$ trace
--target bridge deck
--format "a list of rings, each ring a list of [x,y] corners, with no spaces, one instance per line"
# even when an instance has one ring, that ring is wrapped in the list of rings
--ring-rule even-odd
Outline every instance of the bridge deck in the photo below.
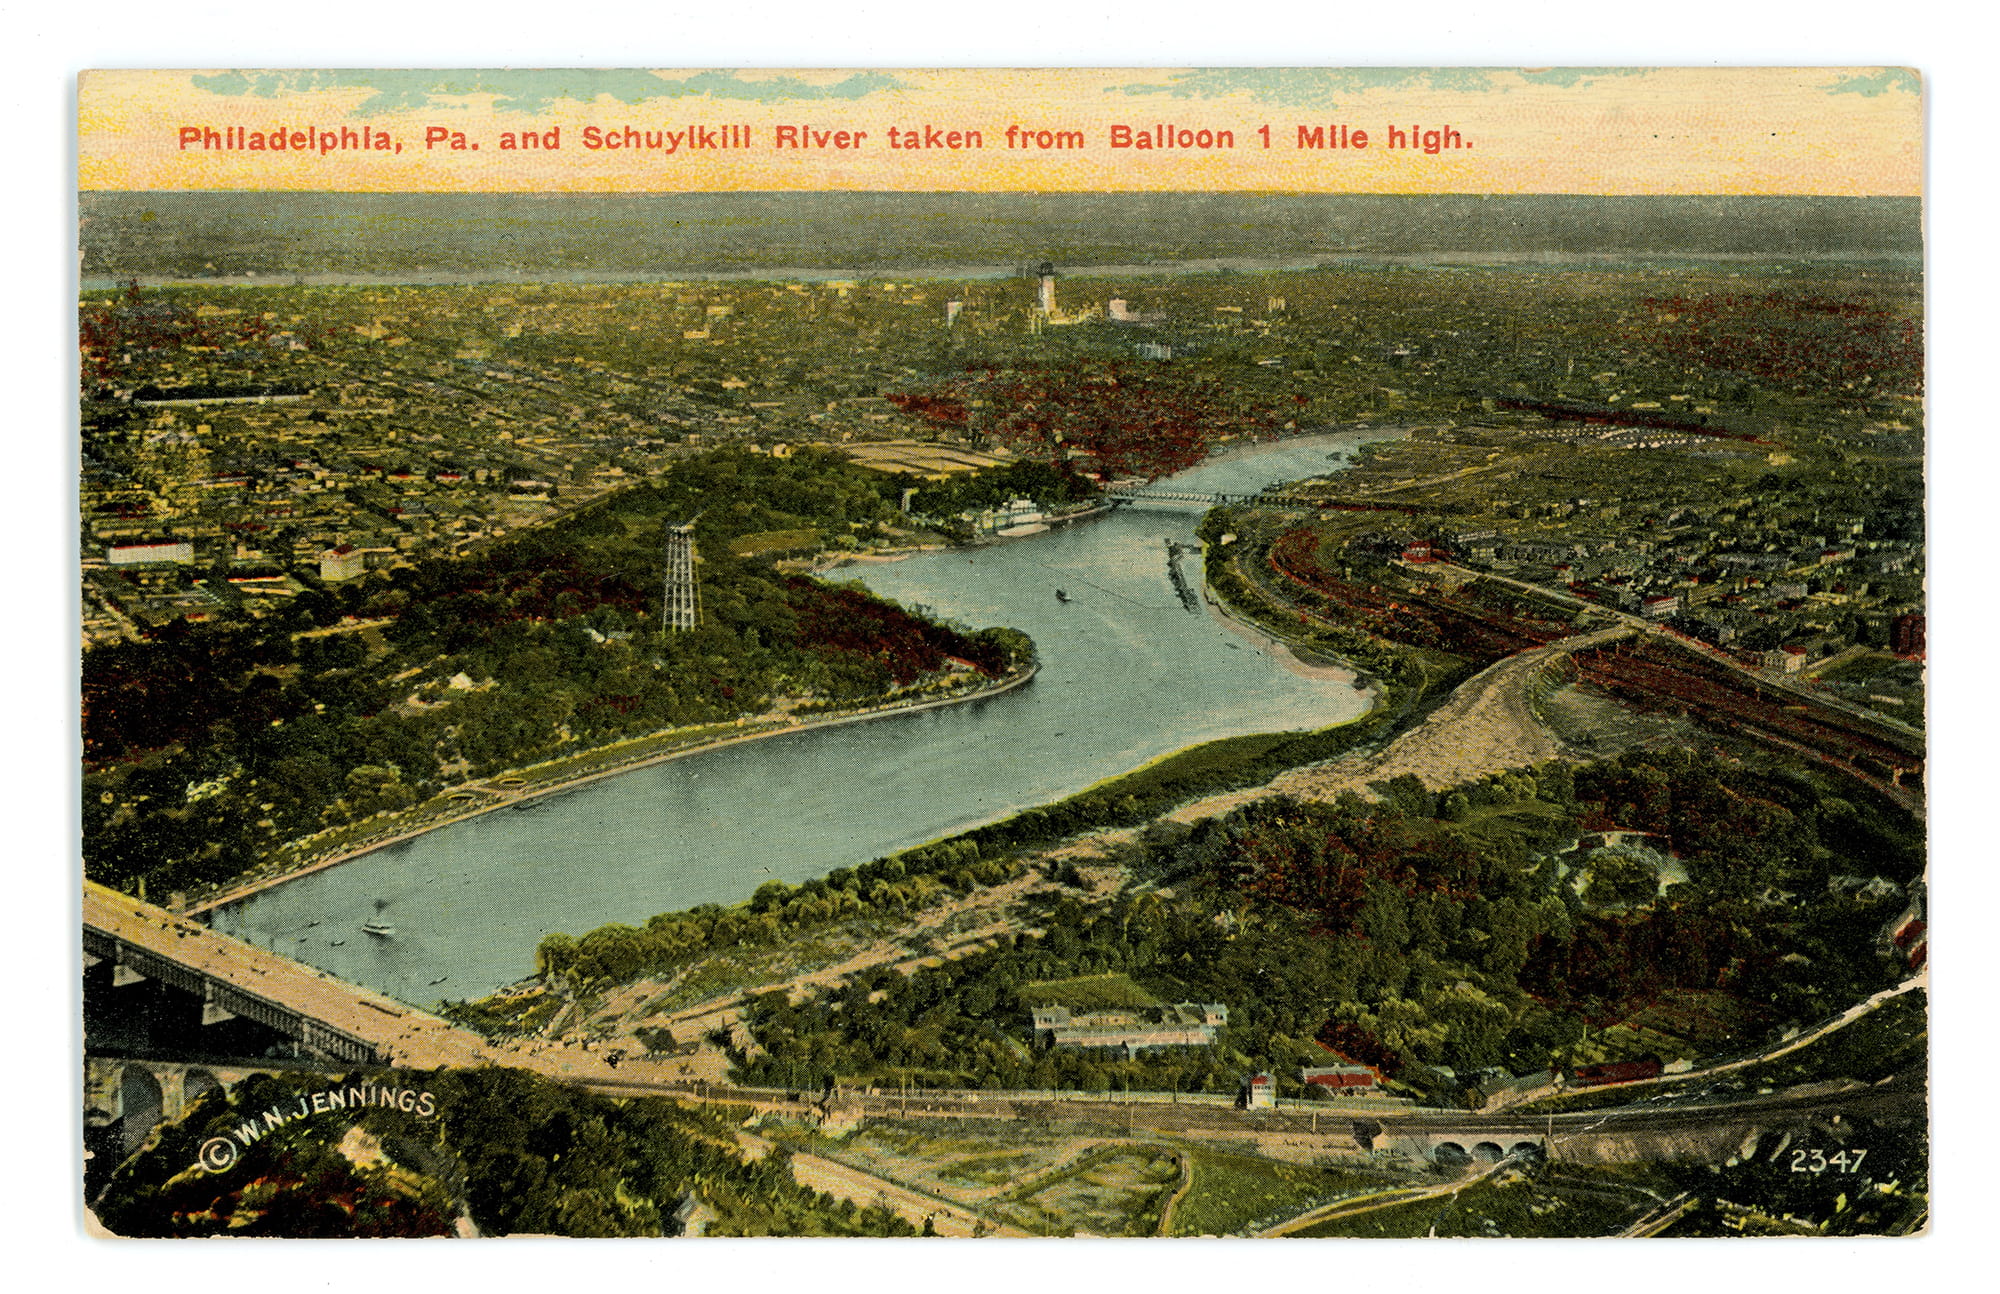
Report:
[[[100,885],[85,882],[82,914],[86,931],[111,940],[138,951],[140,961],[149,956],[208,981],[371,1044],[383,1062],[400,1067],[419,1068],[487,1064],[498,1058],[479,1036],[373,990],[349,983]]]

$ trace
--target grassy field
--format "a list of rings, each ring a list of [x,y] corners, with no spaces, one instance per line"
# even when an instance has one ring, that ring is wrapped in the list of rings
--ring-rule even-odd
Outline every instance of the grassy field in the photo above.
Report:
[[[978,1154],[954,1160],[938,1169],[938,1176],[945,1181],[976,1188],[1002,1186],[1019,1179],[1033,1162],[1031,1154],[1017,1151],[988,1154]]]
[[[1590,1237],[1614,1235],[1645,1211],[1652,1200],[1636,1192],[1512,1175],[1498,1180],[1479,1182],[1455,1193],[1399,1204],[1322,1223],[1293,1234],[1302,1237],[1395,1238],[1508,1236],[1519,1238]]]
[[[1461,827],[1484,844],[1498,846],[1509,838],[1518,839],[1533,849],[1549,848],[1567,826],[1568,816],[1561,806],[1537,800],[1502,805],[1484,806],[1475,809],[1460,822]]]
[[[1102,1140],[1062,1129],[996,1124],[981,1120],[923,1119],[871,1119],[860,1131],[837,1141],[817,1141],[810,1148],[857,1168],[943,1196],[972,1201],[1002,1193],[1022,1183],[1057,1172]]]
[[[1315,1200],[1371,1186],[1400,1184],[1384,1177],[1379,1182],[1373,1175],[1287,1163],[1203,1147],[1189,1150],[1193,1174],[1190,1189],[1173,1212],[1170,1233],[1175,1236],[1229,1235],[1244,1230],[1253,1223],[1301,1210]]]
[[[1017,1188],[995,1207],[995,1213],[1028,1230],[1047,1235],[1150,1236],[1156,1232],[1161,1209],[1179,1181],[1179,1155],[1168,1147],[1145,1144],[1117,1144],[1091,1149],[1066,1166]]]
[[[1181,1180],[1182,1151],[1170,1145],[1128,1139],[1107,1129],[1081,1124],[1054,1126],[931,1118],[923,1119],[872,1119],[859,1131],[840,1139],[821,1138],[802,1128],[766,1126],[764,1134],[912,1188],[967,1204],[993,1217],[1041,1235],[1151,1236],[1158,1230],[1161,1212]]]
[[[797,935],[775,948],[734,948],[704,957],[689,968],[669,989],[646,1002],[643,1009],[646,1016],[678,1010],[741,990],[759,989],[834,963],[872,941],[876,932],[876,923],[860,922],[834,929]]]
[[[500,775],[494,783],[514,790],[517,779],[520,786],[541,787],[570,780],[626,763],[656,756],[727,737],[743,735],[769,725],[754,724],[718,723],[670,730],[598,748]]]
[[[1031,983],[1018,990],[1021,1001],[1030,1006],[1061,1005],[1082,1009],[1120,1007],[1140,1007],[1158,1005],[1158,1000],[1121,972]]]
[[[503,991],[475,1001],[442,1003],[440,1012],[453,1022],[473,1029],[489,1037],[516,1036],[533,1033],[549,1023],[563,1004],[563,998],[538,986],[520,991]]]
[[[759,532],[738,537],[728,544],[730,551],[737,556],[753,556],[777,552],[812,549],[818,547],[822,533],[816,529],[799,529]]]

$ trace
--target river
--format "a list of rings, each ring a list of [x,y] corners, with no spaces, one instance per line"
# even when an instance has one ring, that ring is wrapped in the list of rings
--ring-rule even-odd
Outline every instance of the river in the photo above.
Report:
[[[1010,624],[1034,637],[1043,669],[1027,686],[984,700],[865,723],[787,734],[686,757],[452,825],[261,893],[213,914],[215,927],[417,1005],[481,995],[528,974],[540,938],[707,903],[735,903],[772,877],[795,883],[1060,798],[1179,748],[1229,735],[1322,727],[1360,716],[1371,701],[1342,669],[1309,669],[1206,608],[1189,612],[1170,582],[1165,539],[1191,544],[1200,509],[1130,510],[992,546],[841,569],[832,575],[975,627]],[[1357,445],[1396,433],[1370,430],[1238,448],[1160,483],[1176,490],[1244,492],[1334,470]],[[361,933],[381,899],[394,937]],[[1199,557],[1188,555],[1183,570],[1198,584]]]

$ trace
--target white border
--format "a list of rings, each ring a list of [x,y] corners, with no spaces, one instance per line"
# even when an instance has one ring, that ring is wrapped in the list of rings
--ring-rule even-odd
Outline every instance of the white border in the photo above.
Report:
[[[612,1287],[632,1282],[759,1290],[784,1281],[826,1294],[927,1284],[966,1291],[1110,1284],[1176,1291],[1249,1285],[1651,1289],[1710,1279],[1723,1291],[1786,1283],[1959,1284],[1992,1208],[1991,1135],[1958,1141],[1995,1075],[1992,1020],[1976,958],[1997,910],[1981,822],[1990,710],[1975,672],[1993,622],[1991,489],[2000,409],[1991,386],[1990,126],[1991,39],[1954,4],[1836,2],[1762,9],[1729,0],[1684,0],[1669,6],[1612,6],[1596,0],[1503,6],[1459,0],[1371,6],[1017,0],[958,8],[939,0],[858,0],[845,6],[718,1],[673,10],[657,4],[422,6],[395,0],[177,5],[117,1],[9,14],[0,146],[11,160],[14,292],[4,322],[9,375],[7,569],[27,582],[0,647],[13,667],[4,758],[18,832],[11,855],[13,927],[8,1023],[18,1057],[6,1067],[11,1152],[0,1201],[24,1285],[136,1281],[161,1292],[271,1279],[310,1289],[358,1280],[373,1289]],[[74,623],[73,279],[74,73],[85,68],[224,65],[272,67],[475,66],[1192,66],[1906,65],[1926,74],[1930,123],[1932,697],[1937,773],[1932,782],[1938,1042],[1933,1236],[1919,1241],[1674,1244],[1608,1250],[1604,1242],[1527,1242],[1441,1250],[1388,1243],[1244,1247],[1232,1242],[1018,1242],[980,1247],[805,1241],[661,1248],[657,1242],[517,1242],[482,1246],[89,1242],[76,1231],[73,922]]]

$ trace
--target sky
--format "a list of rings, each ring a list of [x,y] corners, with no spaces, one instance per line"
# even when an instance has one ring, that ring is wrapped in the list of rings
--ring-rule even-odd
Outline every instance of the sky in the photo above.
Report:
[[[85,71],[79,85],[79,187],[88,190],[496,191],[649,192],[754,190],[1064,191],[1231,190],[1354,193],[1919,195],[1923,178],[1921,79],[1902,67],[1802,68],[1545,68],[785,70],[329,70]],[[733,123],[751,146],[690,147],[690,141]],[[1300,132],[1344,127],[1348,147],[1300,147]],[[1142,148],[1164,126],[1193,146]],[[637,145],[592,147],[594,130]],[[1010,125],[1034,136],[1025,146],[1008,140]],[[912,136],[933,147],[891,146]],[[787,127],[804,146],[781,146]],[[1116,147],[1124,126],[1134,146]]]

